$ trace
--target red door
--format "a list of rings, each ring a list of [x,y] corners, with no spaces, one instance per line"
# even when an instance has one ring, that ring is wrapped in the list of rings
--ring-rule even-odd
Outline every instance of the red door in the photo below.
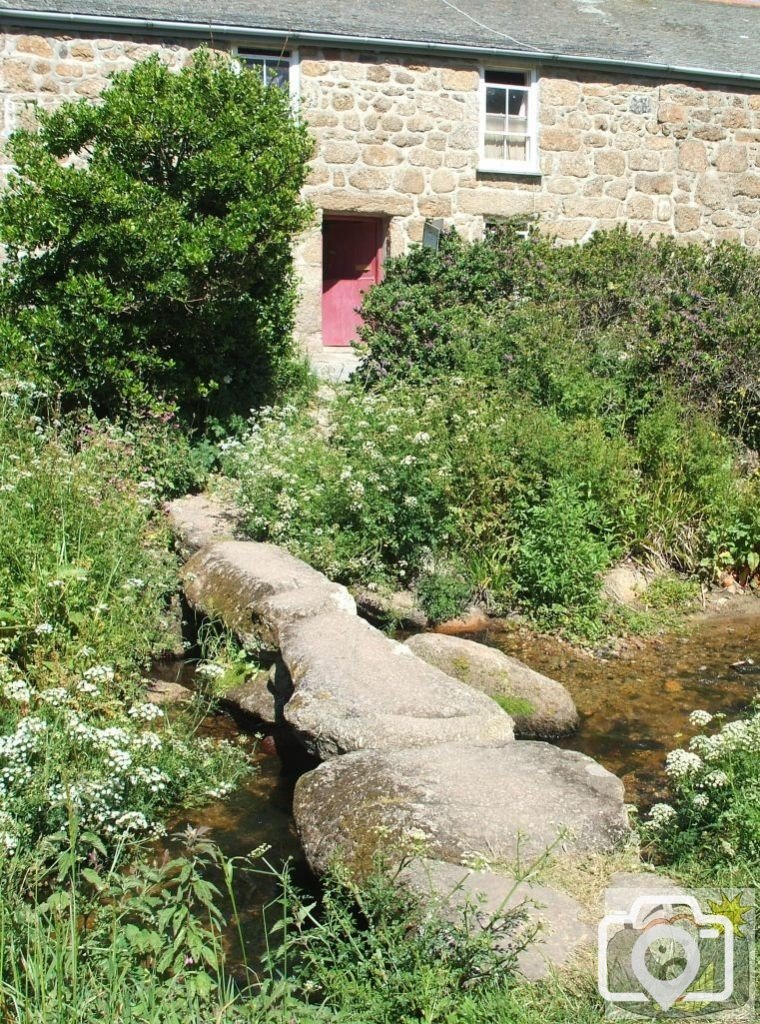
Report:
[[[328,346],[348,346],[358,339],[358,327],[363,323],[357,308],[361,305],[363,293],[373,284],[380,281],[384,224],[380,218],[333,218],[325,220],[323,227],[323,345]]]

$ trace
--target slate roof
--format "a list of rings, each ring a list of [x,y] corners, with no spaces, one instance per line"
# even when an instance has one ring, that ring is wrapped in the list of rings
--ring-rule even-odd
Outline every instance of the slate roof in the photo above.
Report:
[[[746,75],[760,77],[760,0],[517,0],[246,0],[54,0],[0,0],[0,21],[17,11],[147,19],[268,30],[298,38],[299,34],[360,37],[368,41],[399,40],[517,54],[561,58],[584,58],[591,62],[626,62],[671,69],[698,69],[729,77]]]

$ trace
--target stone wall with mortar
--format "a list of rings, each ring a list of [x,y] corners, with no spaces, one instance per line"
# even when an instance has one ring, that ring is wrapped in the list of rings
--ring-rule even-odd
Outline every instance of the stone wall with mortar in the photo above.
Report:
[[[32,123],[34,106],[50,109],[65,99],[96,98],[105,86],[109,75],[117,71],[127,70],[136,62],[158,51],[171,66],[181,66],[196,44],[186,40],[104,36],[93,33],[82,33],[75,36],[34,34],[18,30],[5,30],[0,36],[0,178],[4,181],[11,166],[6,144],[12,130]]]
[[[317,225],[303,239],[297,254],[303,281],[298,331],[310,348],[319,345],[321,264],[320,220],[326,213],[383,215],[388,221],[387,253],[394,256],[421,239],[425,219],[441,218],[470,238],[479,236],[488,217],[534,216],[542,228],[567,241],[586,239],[593,231],[625,223],[635,232],[672,234],[691,241],[734,239],[754,247],[760,243],[760,91],[669,82],[588,72],[574,74],[546,67],[539,68],[540,176],[478,172],[479,110],[479,74],[477,62],[428,60],[368,53],[302,50],[300,66],[301,104],[318,144],[306,192],[318,211]]]
[[[760,244],[760,91],[669,82],[588,72],[574,74],[547,67],[539,67],[540,176],[503,175],[478,172],[479,80],[478,63],[376,53],[301,49],[299,65],[301,108],[317,141],[306,193],[316,208],[315,224],[295,245],[302,290],[296,330],[307,348],[321,347],[322,219],[326,214],[366,214],[387,218],[387,254],[396,255],[421,238],[425,220],[439,217],[471,239],[479,236],[488,217],[531,216],[546,230],[567,241],[587,238],[594,231],[626,222],[635,232],[673,234],[692,241],[735,239],[753,247]],[[9,132],[28,121],[33,102],[49,108],[65,98],[96,98],[111,74],[158,50],[172,65],[181,65],[197,43],[179,38],[48,35],[9,30],[0,35],[0,178],[10,167],[5,145]]]

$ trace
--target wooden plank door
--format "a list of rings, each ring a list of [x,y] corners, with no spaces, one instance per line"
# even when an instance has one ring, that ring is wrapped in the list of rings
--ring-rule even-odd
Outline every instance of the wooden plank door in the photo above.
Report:
[[[348,346],[358,339],[358,329],[362,322],[358,308],[361,304],[363,293],[373,284],[380,280],[382,265],[382,250],[384,223],[380,218],[328,218],[323,225],[323,291],[322,295],[323,329],[323,345],[328,346]]]

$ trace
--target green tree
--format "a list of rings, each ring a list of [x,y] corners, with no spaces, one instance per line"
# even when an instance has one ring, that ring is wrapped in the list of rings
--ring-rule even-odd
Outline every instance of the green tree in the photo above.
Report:
[[[84,100],[67,102],[52,113],[38,110],[36,128],[15,132],[10,145],[16,171],[0,203],[0,237],[8,258],[2,271],[0,357],[50,383],[68,405],[91,404],[101,411],[140,407],[162,400],[178,403],[186,417],[202,421],[210,414],[223,417],[273,399],[299,370],[292,339],[295,292],[290,239],[309,222],[310,210],[299,198],[311,145],[306,129],[293,114],[285,90],[263,85],[259,76],[225,57],[200,49],[184,69],[174,73],[155,56],[114,77],[97,105]]]

